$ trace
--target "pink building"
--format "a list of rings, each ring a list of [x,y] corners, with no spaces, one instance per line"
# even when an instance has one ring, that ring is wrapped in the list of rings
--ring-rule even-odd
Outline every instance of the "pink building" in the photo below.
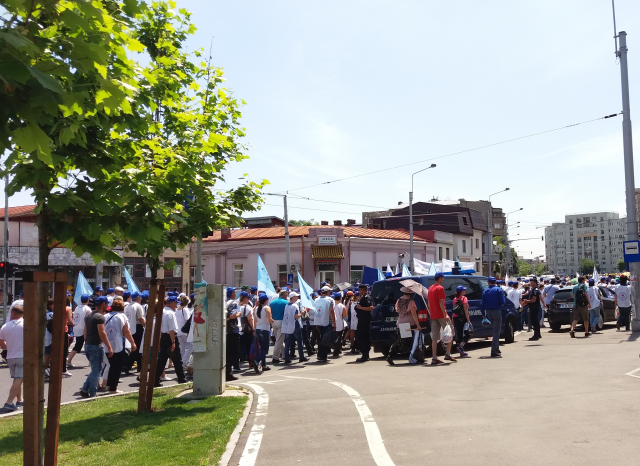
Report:
[[[364,266],[385,268],[388,263],[393,267],[404,262],[409,266],[409,234],[405,231],[380,230],[349,226],[318,226],[289,227],[291,271],[287,271],[284,227],[242,229],[226,231],[224,235],[219,231],[215,231],[212,236],[203,240],[203,279],[209,283],[221,283],[232,286],[253,285],[257,284],[257,254],[261,257],[273,282],[277,285],[284,285],[287,281],[287,273],[294,273],[294,288],[297,278],[295,271],[299,270],[305,281],[316,290],[322,281],[327,281],[333,284],[344,282],[353,283],[361,279]],[[414,242],[414,257],[424,261],[435,261],[436,245],[416,236]]]

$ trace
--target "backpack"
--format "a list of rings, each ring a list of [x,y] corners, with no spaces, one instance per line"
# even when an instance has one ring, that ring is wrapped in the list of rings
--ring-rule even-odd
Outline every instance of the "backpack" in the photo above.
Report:
[[[581,307],[584,307],[589,305],[586,295],[586,294],[582,285],[578,285],[578,289],[576,295],[576,304]]]
[[[191,324],[193,319],[193,313],[189,318],[183,325],[181,329],[181,332],[188,335],[190,331]]]
[[[246,305],[244,305],[242,310],[241,317],[241,329],[244,334],[246,334],[253,333],[253,329],[249,323],[248,321],[248,317],[246,315]]]
[[[466,322],[466,316],[464,310],[464,305],[462,299],[458,299],[455,304],[452,311],[455,320],[458,320]]]

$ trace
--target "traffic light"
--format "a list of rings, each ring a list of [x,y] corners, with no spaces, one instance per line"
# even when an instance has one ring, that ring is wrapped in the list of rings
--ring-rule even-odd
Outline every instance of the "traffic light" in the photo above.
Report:
[[[17,265],[9,262],[4,261],[0,261],[0,276],[8,275],[12,275],[15,271],[17,269]]]

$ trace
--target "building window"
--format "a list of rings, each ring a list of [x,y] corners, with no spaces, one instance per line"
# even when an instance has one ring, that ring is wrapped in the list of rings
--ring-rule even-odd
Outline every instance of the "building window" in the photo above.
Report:
[[[361,283],[363,276],[363,272],[364,266],[351,265],[350,270],[350,283],[354,284],[357,283]]]
[[[165,268],[164,277],[167,292],[168,291],[176,291],[181,292],[183,291],[182,276],[182,272],[183,258],[165,258],[165,267],[168,267],[171,262],[175,264],[170,268]]]
[[[439,246],[438,251],[439,260],[442,260],[443,256],[443,249],[444,248],[440,247]]]
[[[476,264],[475,267],[476,272],[480,272],[481,271],[480,267],[480,263],[478,262],[474,263]]]
[[[449,260],[450,258],[449,252],[449,248],[446,248],[446,259]]]
[[[466,250],[466,240],[462,240],[462,252],[464,253],[468,252]]]
[[[468,225],[468,222],[466,217],[462,217],[463,223],[465,226]]]
[[[479,239],[476,238],[475,241],[475,248],[478,249],[479,249]]]
[[[287,280],[287,268],[286,264],[280,264],[282,265],[278,265],[278,278],[276,286],[277,286],[281,287],[286,286]]]
[[[243,264],[233,264],[233,284],[236,288],[240,288],[243,284],[244,278]]]
[[[502,227],[501,223],[494,223],[494,229],[501,229]]]
[[[419,226],[423,226],[424,224],[424,220],[423,218],[419,218],[418,222]]]

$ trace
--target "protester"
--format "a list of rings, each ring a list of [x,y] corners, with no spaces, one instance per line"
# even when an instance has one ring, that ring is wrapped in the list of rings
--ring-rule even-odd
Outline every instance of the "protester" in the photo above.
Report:
[[[280,363],[280,359],[283,358],[284,350],[284,344],[285,336],[281,333],[284,310],[288,303],[288,290],[283,289],[278,293],[278,298],[273,300],[270,304],[271,313],[274,320],[272,326],[275,342],[272,357],[272,363],[276,364]]]
[[[446,311],[445,304],[446,295],[442,286],[444,275],[442,272],[436,272],[434,279],[434,284],[428,289],[428,299],[431,327],[432,349],[432,365],[444,364],[437,356],[437,345],[441,338],[441,333],[446,326],[450,324],[450,319]],[[445,360],[456,362],[456,360],[451,354],[451,349],[453,341],[447,342]],[[493,282],[495,286],[495,278]]]
[[[250,294],[246,291],[241,291],[239,300],[240,314],[240,361],[249,361],[249,354],[251,345],[254,339],[253,318],[252,314],[253,312],[253,307],[250,301]]]
[[[524,287],[528,291],[523,296],[523,304],[525,304],[528,311],[528,318],[529,324],[533,329],[534,335],[528,339],[531,341],[536,341],[541,338],[539,318],[538,320],[541,302],[541,295],[537,285],[537,280],[535,277],[531,279],[531,287]]]
[[[106,296],[109,301],[109,306],[111,305],[115,296],[115,289],[111,287],[109,287],[106,291]]]
[[[590,305],[589,308],[589,314],[591,333],[593,334],[598,332],[596,327],[600,317],[600,307],[601,303],[599,298],[600,296],[600,291],[593,277],[589,281],[588,296]]]
[[[192,311],[189,307],[189,298],[185,295],[180,297],[179,298],[179,305],[175,313],[176,322],[177,326],[176,335],[179,345],[183,367],[187,367],[192,351],[192,343],[188,343],[188,331],[186,334],[182,329],[184,326],[190,319],[192,315]]]
[[[271,308],[267,305],[269,297],[265,294],[260,294],[258,298],[258,305],[254,313],[254,327],[256,330],[256,334],[260,348],[260,353],[253,363],[254,372],[258,373],[270,370],[266,363],[266,355],[268,354],[270,333],[270,326],[274,321],[271,314]]]
[[[315,319],[315,324],[318,329],[320,335],[319,340],[317,356],[318,361],[323,362],[327,362],[327,357],[331,346],[333,331],[335,330],[334,301],[329,295],[332,289],[325,285],[321,290],[321,294],[315,301],[316,308]]]
[[[360,284],[358,288],[359,294],[359,300],[355,307],[357,318],[356,343],[362,357],[356,359],[356,362],[365,362],[370,360],[369,354],[371,348],[370,339],[371,315],[373,309],[373,305],[370,297],[368,294],[368,288],[366,284]]]
[[[236,300],[235,288],[231,287],[227,287],[227,297],[226,308],[227,312],[226,327],[226,334],[227,338],[226,345],[226,380],[231,381],[238,379],[232,373],[233,369],[239,370],[240,340],[240,336],[239,321],[240,313],[238,309],[238,303]]]
[[[404,347],[408,345],[409,338],[403,338],[399,326],[402,324],[409,324],[412,334],[411,333],[412,348],[409,357],[409,362],[414,365],[417,361],[414,356],[419,344],[422,329],[417,314],[417,307],[412,298],[414,292],[407,287],[403,287],[399,290],[404,294],[395,302],[395,308],[398,315],[398,328],[396,332],[396,340],[390,347],[386,360],[390,365],[394,365],[393,356],[400,351]]]
[[[338,292],[333,294],[334,304],[334,314],[335,330],[334,339],[335,345],[333,353],[333,357],[339,357],[342,351],[342,334],[344,330],[344,320],[347,315],[347,310],[346,306],[342,303],[343,299],[342,294]]]
[[[541,328],[546,328],[545,324],[544,323],[544,313],[546,309],[547,305],[546,307],[545,299],[542,297],[540,300],[540,308],[538,316],[539,318],[539,324]],[[538,289],[541,295],[541,297],[544,291],[544,286],[541,282],[538,286]]]
[[[254,308],[255,308],[258,301],[258,291],[256,286],[252,286],[250,289],[250,303],[253,309]]]
[[[619,310],[619,317],[616,324],[618,332],[623,325],[628,332],[630,329],[630,316],[633,299],[632,301],[633,290],[628,284],[628,277],[625,275],[621,275],[619,281],[620,281],[619,285],[615,287],[614,291],[615,295],[615,304]]]
[[[127,359],[127,355],[124,340],[128,340],[131,345],[131,349],[135,350],[136,346],[129,328],[129,323],[124,313],[124,304],[122,300],[114,299],[111,306],[111,311],[105,318],[105,331],[111,347],[113,351],[111,356],[108,356],[109,368],[107,379],[107,388],[111,394],[123,392],[117,389],[122,368]]]
[[[133,368],[134,364],[137,364],[137,372],[140,372],[142,354],[141,353],[142,342],[144,333],[144,327],[146,322],[145,317],[145,311],[142,305],[142,294],[138,291],[131,293],[131,302],[127,304],[124,311],[129,323],[129,327],[134,339],[136,349],[131,351],[127,361],[124,365],[126,374]]]
[[[293,348],[294,342],[297,342],[299,358],[299,362],[305,362],[309,360],[304,356],[302,330],[300,323],[300,319],[301,315],[298,298],[299,298],[299,294],[295,292],[291,292],[289,295],[289,300],[290,302],[285,308],[283,317],[282,332],[285,336],[285,348],[284,352],[285,356],[285,364],[291,364],[290,352]]]
[[[507,299],[513,303],[515,309],[517,324],[517,330],[521,332],[523,328],[522,307],[522,296],[521,292],[517,288],[517,281],[509,281],[509,285],[510,287],[507,292]]]
[[[481,309],[486,317],[490,320],[492,327],[492,335],[491,358],[500,358],[502,357],[499,345],[500,334],[502,322],[502,307],[505,303],[504,293],[501,288],[496,286],[496,279],[493,277],[488,277],[488,287],[483,291],[481,305]],[[538,313],[532,313],[532,319],[538,319]],[[538,292],[534,282],[531,288]]]
[[[587,287],[584,283],[585,277],[581,275],[578,279],[578,284],[573,287],[572,295],[574,299],[574,315],[570,331],[571,338],[575,338],[575,334],[574,330],[579,320],[584,323],[585,337],[589,337],[589,310],[592,306],[589,300]]]
[[[464,349],[465,346],[469,339],[469,333],[468,329],[471,324],[469,313],[469,307],[468,300],[465,295],[466,289],[464,286],[460,285],[456,287],[456,294],[452,303],[453,308],[452,315],[455,328],[457,347],[460,357],[468,357],[468,353]],[[468,323],[467,331],[463,330]],[[507,288],[511,291],[515,291],[513,288]]]
[[[94,292],[90,297],[88,304],[92,311],[94,311],[96,306],[96,301],[98,297],[102,296],[104,289],[100,286],[96,286],[94,290]],[[111,305],[109,302],[109,306]]]
[[[84,326],[85,318],[92,312],[88,305],[89,295],[85,294],[80,296],[81,305],[76,307],[73,313],[73,327],[75,343],[73,350],[69,354],[67,365],[71,368],[74,368],[72,361],[76,354],[82,350],[84,342]]]
[[[359,291],[355,290],[353,293],[353,298],[350,302],[349,306],[349,313],[350,317],[349,322],[349,328],[347,336],[350,342],[350,353],[358,353],[355,337],[356,335],[358,322],[356,306],[359,301]]]
[[[172,359],[179,384],[186,382],[180,351],[179,342],[176,337],[177,326],[175,312],[178,302],[178,298],[174,296],[167,297],[166,305],[163,310],[161,326],[161,335],[158,356],[155,385],[157,387],[162,386],[160,379],[161,375],[165,368],[167,360]]]
[[[105,313],[108,305],[108,299],[105,297],[97,297],[95,303],[96,309],[85,318],[84,336],[85,344],[85,355],[89,361],[91,370],[80,390],[80,395],[84,398],[95,397],[97,391],[100,373],[101,371],[105,347],[109,358],[113,356],[113,350],[105,330],[105,318],[103,314]]]
[[[6,359],[8,364],[10,377],[13,379],[4,408],[13,411],[17,410],[20,406],[23,406],[22,392],[23,374],[24,321],[23,320],[23,307],[20,305],[15,305],[10,311],[10,321],[4,324],[0,329],[0,348],[7,351]]]

